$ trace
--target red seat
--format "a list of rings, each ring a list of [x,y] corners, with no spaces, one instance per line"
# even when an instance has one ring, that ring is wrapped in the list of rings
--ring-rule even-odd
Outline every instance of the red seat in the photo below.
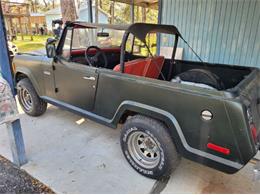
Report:
[[[150,57],[145,59],[138,59],[127,62],[125,62],[125,73],[134,75],[152,78],[157,79],[159,76],[163,66],[165,58],[162,56],[158,56],[154,57]],[[116,65],[113,70],[119,72],[120,72],[120,65]]]

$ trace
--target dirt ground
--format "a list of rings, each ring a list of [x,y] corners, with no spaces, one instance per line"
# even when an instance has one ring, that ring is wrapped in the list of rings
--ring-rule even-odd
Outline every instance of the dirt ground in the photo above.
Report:
[[[32,177],[24,171],[21,170],[13,165],[12,163],[1,156],[0,157],[0,194],[6,194],[6,193],[10,194],[17,193],[35,194],[44,193],[53,194],[54,192],[46,186],[37,180]]]

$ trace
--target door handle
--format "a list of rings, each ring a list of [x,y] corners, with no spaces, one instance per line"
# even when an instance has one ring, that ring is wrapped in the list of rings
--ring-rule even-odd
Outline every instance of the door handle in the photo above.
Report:
[[[83,78],[84,80],[88,80],[95,81],[97,79],[95,77],[91,76],[90,77],[84,76]]]
[[[51,72],[47,71],[42,72],[46,75],[50,76],[51,74]]]

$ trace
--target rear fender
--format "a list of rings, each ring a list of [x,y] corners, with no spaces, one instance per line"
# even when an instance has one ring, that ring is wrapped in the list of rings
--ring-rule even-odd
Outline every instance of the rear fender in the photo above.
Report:
[[[232,161],[206,152],[192,147],[188,143],[179,124],[175,117],[170,113],[164,110],[151,106],[136,102],[130,101],[123,101],[117,111],[115,116],[112,120],[113,125],[117,125],[121,117],[126,111],[131,111],[151,117],[159,120],[166,124],[169,129],[169,132],[176,146],[179,153],[185,157],[202,163],[215,168],[220,169],[226,172],[233,173],[237,171],[243,167],[243,165],[237,162]]]
[[[186,139],[185,139],[179,124],[175,117],[173,115],[166,111],[151,106],[136,102],[130,101],[125,101],[123,102],[122,102],[117,111],[112,121],[113,125],[117,125],[125,112],[130,111],[150,117],[159,120],[165,124],[169,129],[169,133],[171,136],[179,152],[182,153],[185,149],[184,145],[186,144],[187,145]]]

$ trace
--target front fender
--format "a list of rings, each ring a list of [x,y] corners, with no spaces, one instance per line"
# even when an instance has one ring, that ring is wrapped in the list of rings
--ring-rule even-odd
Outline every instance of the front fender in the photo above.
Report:
[[[41,96],[42,93],[43,95],[43,90],[42,92],[41,88],[38,83],[34,75],[30,69],[25,67],[18,67],[16,68],[15,79],[15,84],[16,82],[19,74],[23,74],[27,76],[25,77],[28,77],[32,84],[38,95]]]

